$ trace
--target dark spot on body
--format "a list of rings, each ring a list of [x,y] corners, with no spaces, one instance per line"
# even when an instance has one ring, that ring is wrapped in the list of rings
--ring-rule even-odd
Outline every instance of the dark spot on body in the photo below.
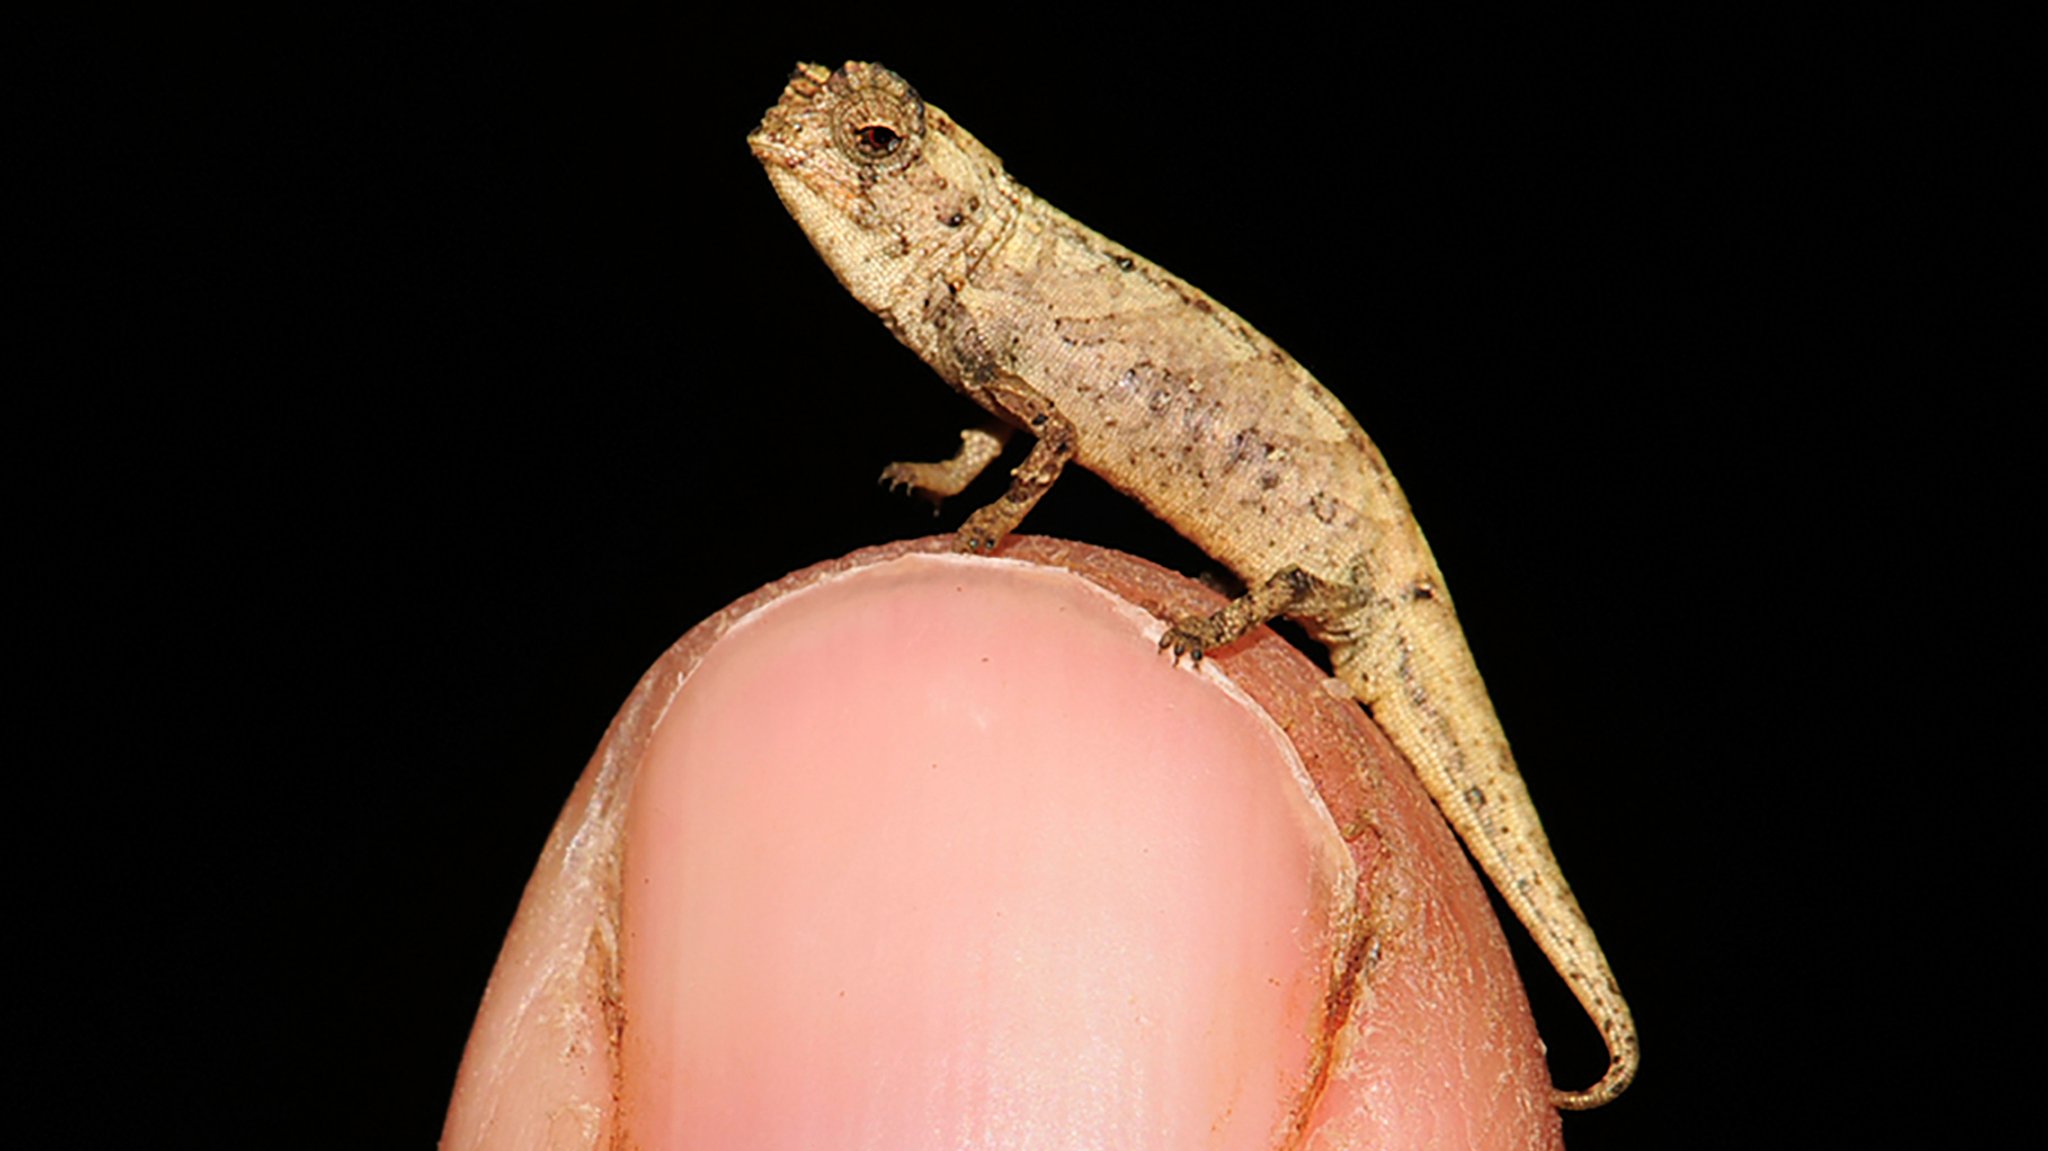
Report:
[[[944,218],[943,222],[944,226],[951,228],[957,228],[963,225],[965,221],[965,217],[963,213],[956,211]]]
[[[1487,794],[1478,786],[1474,786],[1467,789],[1463,794],[1464,803],[1475,809],[1482,808],[1487,804]]]
[[[1411,601],[1433,600],[1436,594],[1434,585],[1427,581],[1416,581],[1410,585],[1409,594]]]
[[[1245,429],[1236,433],[1231,437],[1227,461],[1231,467],[1260,462],[1270,458],[1273,453],[1273,447],[1261,438],[1256,429]]]
[[[1338,518],[1340,505],[1325,492],[1319,491],[1308,500],[1309,511],[1316,520],[1326,525],[1334,523]]]
[[[1125,255],[1112,253],[1111,259],[1122,272],[1130,272],[1134,270],[1135,264],[1131,258]]]

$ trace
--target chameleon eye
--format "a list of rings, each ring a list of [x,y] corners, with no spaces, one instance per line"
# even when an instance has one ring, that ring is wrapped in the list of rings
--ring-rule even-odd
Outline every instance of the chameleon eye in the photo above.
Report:
[[[848,159],[865,166],[901,167],[914,160],[924,128],[924,106],[915,91],[894,74],[875,66],[849,64],[832,77],[827,87],[841,103],[832,113],[833,131],[839,149]]]
[[[853,129],[852,135],[857,147],[863,152],[875,158],[884,157],[895,151],[902,141],[902,137],[890,126],[882,124],[873,124]]]

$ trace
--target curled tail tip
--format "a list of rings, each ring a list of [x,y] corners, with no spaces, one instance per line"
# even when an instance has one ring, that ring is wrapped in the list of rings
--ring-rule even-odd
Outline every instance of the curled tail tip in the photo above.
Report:
[[[1605,1075],[1591,1087],[1578,1091],[1552,1090],[1552,1105],[1560,1110],[1577,1111],[1591,1110],[1608,1104],[1625,1091],[1634,1080],[1638,1065],[1638,1057],[1632,1051],[1613,1057]]]

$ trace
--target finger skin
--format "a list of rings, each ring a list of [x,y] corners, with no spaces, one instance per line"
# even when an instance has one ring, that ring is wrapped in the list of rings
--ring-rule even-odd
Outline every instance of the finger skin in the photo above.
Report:
[[[1037,568],[930,557],[891,566],[890,556],[943,549],[944,539],[878,549],[796,575],[705,622],[656,663],[614,722],[543,854],[480,1011],[444,1133],[443,1147],[924,1146],[1557,1147],[1541,1052],[1498,928],[1446,827],[1354,703],[1332,698],[1306,660],[1268,636],[1209,660],[1263,709],[1152,651],[1160,625],[1095,590],[1106,583],[1163,619],[1210,609],[1215,597],[1137,561],[1049,540],[1019,539],[1001,553]]]

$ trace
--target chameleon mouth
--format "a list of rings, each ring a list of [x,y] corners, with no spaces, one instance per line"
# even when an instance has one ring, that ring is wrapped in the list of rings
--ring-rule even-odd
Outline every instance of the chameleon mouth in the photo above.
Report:
[[[826,197],[798,174],[793,165],[785,166],[768,157],[762,157],[766,173],[775,191],[789,213],[802,224],[830,212],[831,206]]]
[[[771,177],[779,170],[786,170],[796,167],[800,161],[800,155],[786,144],[775,138],[758,131],[746,139],[756,159],[769,170]]]
[[[782,108],[778,105],[754,132],[748,135],[747,143],[758,161],[771,168],[794,168],[801,162],[803,151],[789,139],[790,126],[785,120],[779,123],[776,114]]]

